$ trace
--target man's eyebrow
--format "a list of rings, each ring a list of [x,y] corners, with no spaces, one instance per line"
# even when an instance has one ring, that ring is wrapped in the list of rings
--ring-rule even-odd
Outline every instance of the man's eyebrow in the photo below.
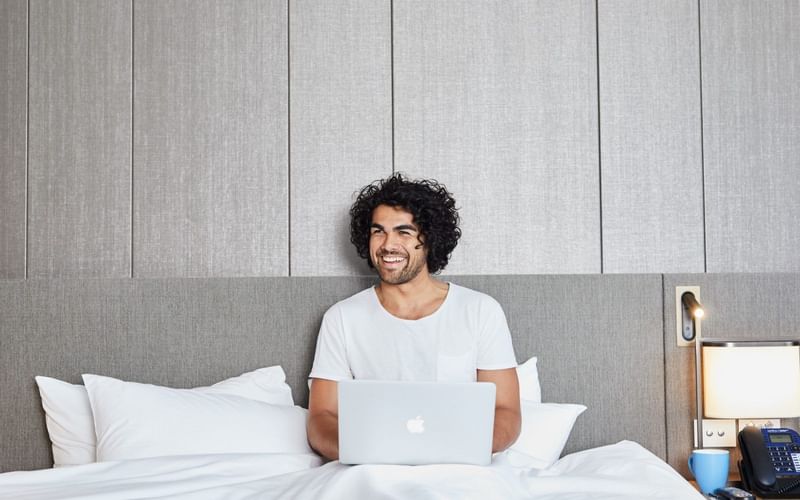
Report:
[[[393,231],[409,230],[419,232],[418,228],[413,225],[409,224],[404,224],[393,227]],[[380,224],[372,222],[369,228],[374,228],[382,230],[385,230],[384,226]]]

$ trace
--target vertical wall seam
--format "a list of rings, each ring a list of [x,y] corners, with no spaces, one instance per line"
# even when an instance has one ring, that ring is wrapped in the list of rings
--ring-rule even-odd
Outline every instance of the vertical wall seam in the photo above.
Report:
[[[29,230],[30,206],[29,181],[30,159],[30,59],[31,45],[30,0],[28,0],[27,5],[26,20],[27,24],[26,69],[26,113],[25,152],[25,233],[24,256],[24,279],[28,280],[29,266]]]
[[[661,312],[662,338],[661,347],[662,351],[661,355],[662,359],[663,381],[664,403],[664,419],[665,461],[669,462],[670,454],[669,443],[668,410],[667,372],[666,351],[666,344],[668,337],[666,329],[666,302],[665,275],[661,273]]]
[[[135,0],[131,0],[131,99],[131,115],[130,172],[130,269],[130,277],[134,278],[134,225],[135,221],[134,188],[134,171],[135,123],[135,58]]]
[[[291,185],[291,29],[290,24],[291,18],[290,14],[291,10],[291,0],[287,0],[287,14],[286,18],[287,24],[287,102],[287,206],[287,239],[288,253],[287,258],[288,272],[288,276],[292,277],[292,235],[291,230],[292,226]]]
[[[599,213],[599,227],[600,249],[600,274],[604,274],[603,228],[602,168],[601,122],[600,85],[600,68],[599,53],[600,49],[599,42],[599,9],[598,0],[595,0],[596,56],[596,70],[597,92],[597,112],[598,168],[598,191]]]
[[[701,12],[701,0],[697,0],[698,28],[698,54],[700,113],[700,143],[701,165],[702,206],[703,243],[704,272],[708,272],[707,237],[706,216],[706,193],[704,147],[704,123],[703,100],[703,79],[702,56],[702,35]]]
[[[393,7],[393,0],[390,0],[389,4],[390,8],[390,76],[391,112],[391,158],[392,174],[395,174],[395,113],[394,90],[394,34],[393,30],[394,26]]]

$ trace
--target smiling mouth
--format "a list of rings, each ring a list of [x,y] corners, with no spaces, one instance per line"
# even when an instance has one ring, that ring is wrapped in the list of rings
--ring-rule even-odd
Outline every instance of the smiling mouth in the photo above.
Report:
[[[406,261],[405,257],[398,255],[383,255],[379,257],[381,262],[384,267],[393,268],[398,267]]]

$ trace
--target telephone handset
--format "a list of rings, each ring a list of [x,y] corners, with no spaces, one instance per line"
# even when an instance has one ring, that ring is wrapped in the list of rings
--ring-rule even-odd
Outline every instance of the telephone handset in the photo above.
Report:
[[[763,428],[747,427],[739,433],[738,440],[742,455],[742,460],[739,464],[740,472],[745,488],[765,498],[796,497],[800,491],[800,435],[792,429],[780,428]]]

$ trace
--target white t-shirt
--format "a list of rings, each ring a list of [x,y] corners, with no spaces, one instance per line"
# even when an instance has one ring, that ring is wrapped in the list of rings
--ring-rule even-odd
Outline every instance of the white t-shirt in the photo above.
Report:
[[[309,377],[338,381],[348,379],[460,382],[476,381],[476,369],[492,370],[512,368],[517,366],[506,318],[499,303],[488,295],[450,283],[445,300],[433,314],[417,320],[406,320],[393,316],[383,308],[373,286],[333,305],[324,315],[318,338],[313,366]]]

